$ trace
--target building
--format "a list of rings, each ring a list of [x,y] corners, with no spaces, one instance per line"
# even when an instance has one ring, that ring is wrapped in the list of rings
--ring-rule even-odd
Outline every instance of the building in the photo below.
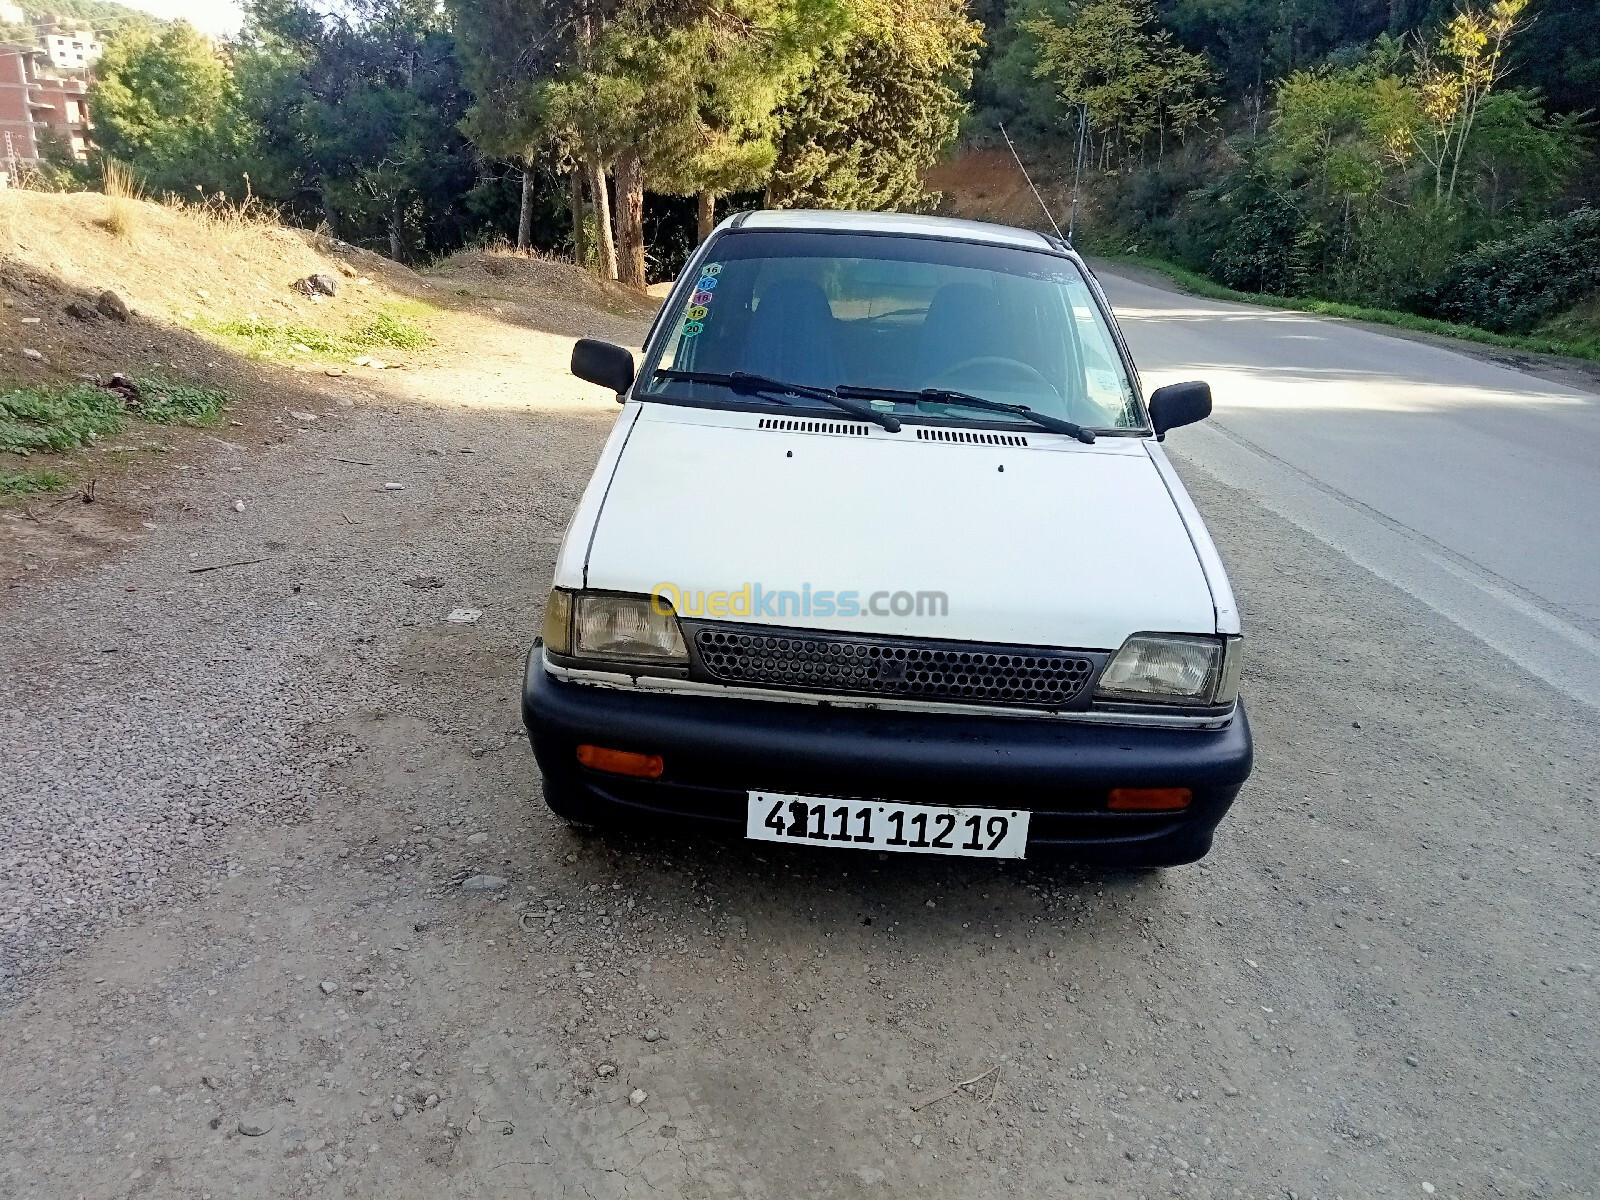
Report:
[[[87,75],[56,70],[44,49],[0,45],[0,170],[11,180],[19,168],[38,162],[42,156],[41,141],[52,131],[79,161],[86,161],[92,130],[86,98],[88,82]]]
[[[74,27],[57,18],[39,24],[38,28],[39,46],[48,55],[53,66],[60,71],[88,71],[103,53],[103,46],[92,30]]]

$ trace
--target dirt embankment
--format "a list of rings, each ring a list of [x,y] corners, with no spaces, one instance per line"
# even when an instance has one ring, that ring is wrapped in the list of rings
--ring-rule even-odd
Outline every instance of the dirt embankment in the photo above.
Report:
[[[482,324],[573,325],[570,308],[634,317],[652,310],[648,301],[564,263],[475,248],[420,272],[345,243],[239,212],[187,209],[90,193],[61,195],[8,191],[0,200],[0,580],[82,559],[134,537],[154,520],[151,500],[176,473],[198,469],[216,445],[269,444],[293,436],[302,414],[334,400],[353,403],[380,378],[455,360],[460,347],[482,335]],[[132,396],[125,418],[93,391],[119,375],[139,383],[193,387],[216,402],[191,424],[152,424]],[[42,449],[25,443],[41,429],[58,425],[68,445]],[[73,435],[72,423],[96,421],[94,433]],[[41,400],[56,409],[47,420],[37,409]]]

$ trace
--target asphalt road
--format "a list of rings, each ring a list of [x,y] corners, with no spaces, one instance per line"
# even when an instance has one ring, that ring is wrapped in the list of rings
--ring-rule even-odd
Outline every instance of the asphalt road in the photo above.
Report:
[[[522,661],[538,624],[558,542],[618,409],[564,371],[575,334],[638,338],[644,326],[540,296],[496,298],[470,326],[439,320],[433,365],[334,382],[308,372],[272,412],[160,476],[141,538],[84,572],[32,573],[6,592],[0,653],[1,885],[18,922],[0,929],[0,1195],[38,1200],[135,1196],[504,1200],[1155,1198],[1591,1197],[1600,1194],[1595,796],[1600,777],[1600,720],[1549,664],[1493,648],[1522,622],[1580,626],[1523,578],[1483,588],[1528,548],[1462,538],[1456,550],[1383,489],[1450,485],[1453,469],[1431,462],[1497,414],[1244,406],[1243,395],[1364,395],[1376,363],[1413,361],[1471,375],[1478,364],[1334,325],[1213,306],[1114,282],[1151,377],[1177,348],[1218,385],[1220,416],[1168,442],[1228,564],[1249,634],[1244,686],[1257,739],[1257,767],[1206,863],[1153,876],[1103,876],[1047,864],[914,859],[677,836],[578,837],[545,811],[517,709]],[[1310,432],[1346,422],[1372,480],[1331,475],[1342,460]],[[1570,448],[1508,439],[1496,447],[1557,458]],[[138,835],[101,837],[112,806]],[[1428,506],[1489,505],[1470,489]],[[1388,431],[1416,419],[1417,446]]]
[[[1173,450],[1351,557],[1579,699],[1600,706],[1600,546],[1593,523],[1600,512],[1600,397],[1487,360],[1489,356],[1298,313],[1199,299],[1102,269],[1102,278],[1149,388],[1186,378],[1211,382],[1216,414],[1205,426],[1171,435]]]

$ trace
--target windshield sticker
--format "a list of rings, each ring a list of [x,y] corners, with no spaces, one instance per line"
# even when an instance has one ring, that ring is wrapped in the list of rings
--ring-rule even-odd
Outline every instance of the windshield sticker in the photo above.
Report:
[[[703,266],[694,292],[691,296],[682,331],[682,338],[694,338],[703,331],[704,323],[722,267],[720,263],[710,263]]]

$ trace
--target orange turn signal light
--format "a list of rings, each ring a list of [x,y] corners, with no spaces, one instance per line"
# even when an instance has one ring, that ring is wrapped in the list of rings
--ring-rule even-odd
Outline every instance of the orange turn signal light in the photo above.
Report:
[[[1109,792],[1108,807],[1114,811],[1162,812],[1185,810],[1192,802],[1192,791],[1187,788],[1117,788]]]
[[[580,764],[591,769],[620,775],[651,779],[660,778],[664,769],[663,759],[658,755],[650,755],[607,748],[586,744],[579,744],[575,753]]]

